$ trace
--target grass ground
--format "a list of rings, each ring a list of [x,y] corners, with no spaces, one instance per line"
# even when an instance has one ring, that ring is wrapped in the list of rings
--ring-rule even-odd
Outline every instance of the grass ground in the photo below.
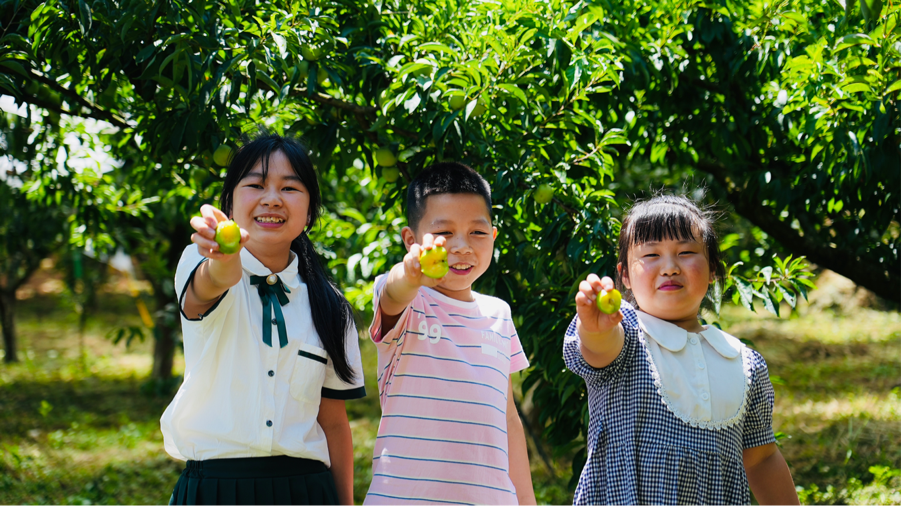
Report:
[[[104,337],[111,329],[141,323],[132,300],[124,295],[104,295],[100,311],[88,321],[81,355],[76,318],[59,295],[37,295],[21,302],[17,312],[22,363],[0,366],[0,503],[141,504],[166,502],[183,465],[164,454],[158,420],[169,400],[141,391],[151,366],[150,342],[114,345]],[[901,347],[901,314],[860,309],[847,314],[809,310],[799,317],[781,319],[730,307],[725,309],[719,321],[733,334],[750,340],[767,359],[776,387],[774,429],[787,435],[780,443],[805,503],[861,504],[901,504]],[[368,395],[365,399],[347,403],[355,445],[355,499],[361,502],[371,478],[370,463],[379,414],[374,375],[376,361],[372,345],[362,341]],[[571,499],[569,462],[558,458],[549,469],[533,455],[533,478],[540,503],[570,503]],[[179,354],[176,366],[180,371],[184,364]]]

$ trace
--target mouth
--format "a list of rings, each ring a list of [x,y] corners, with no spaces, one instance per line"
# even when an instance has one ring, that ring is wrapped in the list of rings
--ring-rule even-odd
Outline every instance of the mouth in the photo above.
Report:
[[[449,266],[449,270],[454,273],[460,275],[465,275],[472,271],[473,267],[472,265],[465,263],[457,263]]]
[[[262,215],[254,218],[255,223],[259,225],[264,228],[275,228],[279,227],[285,223],[286,219],[282,217],[273,215]]]
[[[666,291],[673,291],[681,289],[683,286],[677,282],[671,281],[666,281],[659,286],[657,290]]]

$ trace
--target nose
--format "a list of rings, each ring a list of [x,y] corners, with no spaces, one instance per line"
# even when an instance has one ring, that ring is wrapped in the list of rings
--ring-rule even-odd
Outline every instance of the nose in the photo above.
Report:
[[[272,208],[273,207],[280,207],[282,204],[282,200],[281,195],[278,189],[275,185],[266,185],[261,197],[260,202],[261,205]]]
[[[665,276],[671,276],[679,274],[681,271],[678,261],[677,257],[672,255],[666,255],[662,266],[662,270],[661,274]]]
[[[448,239],[446,245],[446,249],[453,254],[467,254],[473,251],[471,246],[465,235],[455,235]]]

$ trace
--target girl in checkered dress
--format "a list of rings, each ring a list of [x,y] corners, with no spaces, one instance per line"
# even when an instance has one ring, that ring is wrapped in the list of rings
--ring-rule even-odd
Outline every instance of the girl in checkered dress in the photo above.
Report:
[[[749,504],[749,487],[760,504],[798,504],[798,500],[788,468],[776,445],[771,423],[774,394],[763,357],[734,337],[712,326],[701,325],[698,315],[709,285],[722,276],[718,242],[710,216],[685,197],[662,195],[633,206],[623,223],[619,240],[618,283],[625,299],[620,310],[608,315],[599,310],[596,302],[601,292],[614,289],[613,279],[589,274],[576,296],[577,314],[566,333],[563,350],[567,368],[586,379],[589,396],[588,458],[575,493],[574,504]]]

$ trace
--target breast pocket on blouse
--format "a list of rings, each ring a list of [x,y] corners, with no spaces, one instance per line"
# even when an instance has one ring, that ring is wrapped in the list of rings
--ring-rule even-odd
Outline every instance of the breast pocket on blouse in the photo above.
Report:
[[[290,382],[290,392],[293,397],[300,401],[319,404],[321,397],[321,390],[325,378],[327,361],[327,351],[318,347],[306,344],[300,344]]]

